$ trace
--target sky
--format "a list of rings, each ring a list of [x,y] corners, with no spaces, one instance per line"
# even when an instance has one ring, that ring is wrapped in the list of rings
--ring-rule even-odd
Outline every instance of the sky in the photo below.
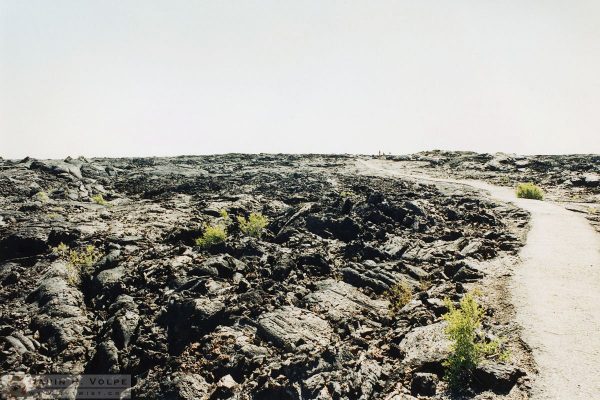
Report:
[[[0,157],[63,158],[67,156],[157,156],[224,153],[404,153],[435,149],[531,154],[600,153],[600,2],[596,0],[421,0],[415,1],[355,0],[236,0],[192,1],[170,0],[0,0]]]

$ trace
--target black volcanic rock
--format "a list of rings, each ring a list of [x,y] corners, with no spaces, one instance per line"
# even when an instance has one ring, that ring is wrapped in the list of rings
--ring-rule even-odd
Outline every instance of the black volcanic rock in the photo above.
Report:
[[[526,226],[527,214],[509,205],[501,205],[459,188],[451,191],[432,185],[356,172],[357,156],[231,154],[199,157],[38,160],[28,159],[18,162],[0,159],[0,370],[42,374],[51,372],[132,374],[134,398],[345,399],[382,399],[444,391],[430,373],[441,375],[448,350],[440,320],[446,309],[444,299],[458,300],[471,283],[481,283],[483,272],[471,267],[473,263],[516,252],[522,243],[510,226]],[[472,154],[452,156],[434,153],[409,156],[439,168],[466,168],[467,162],[483,173],[534,171],[541,176],[557,176],[552,168],[566,165],[561,159],[525,159]],[[594,190],[595,163],[585,158],[573,159],[564,185]],[[62,243],[79,252],[91,245],[102,256],[87,266],[74,268],[67,257],[51,250]],[[515,376],[498,370],[480,370],[481,382],[499,393],[515,383]],[[238,218],[252,213],[261,213],[269,219],[261,237],[249,237],[242,232]],[[404,281],[413,292],[410,302],[395,315],[390,312],[389,288]],[[195,245],[207,225],[223,225],[228,233],[224,243],[206,248]],[[486,328],[496,322],[486,315]],[[221,218],[222,209],[230,218]]]

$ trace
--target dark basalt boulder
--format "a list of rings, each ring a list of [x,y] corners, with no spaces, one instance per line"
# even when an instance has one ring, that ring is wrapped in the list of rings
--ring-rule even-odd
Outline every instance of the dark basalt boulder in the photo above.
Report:
[[[175,373],[173,376],[161,383],[161,393],[163,393],[165,400],[177,400],[200,399],[208,399],[208,395],[210,394],[211,386],[200,374],[194,373]]]
[[[328,275],[331,271],[330,261],[327,260],[323,254],[317,253],[311,253],[298,256],[295,263],[299,269],[307,272],[311,275],[320,276]]]
[[[524,371],[512,365],[499,364],[488,362],[484,362],[473,371],[473,385],[478,391],[491,390],[500,394],[507,394],[514,386],[521,377],[525,375]]]
[[[124,292],[124,282],[123,282],[126,271],[124,266],[121,266],[103,270],[96,275],[92,282],[91,291],[96,294],[101,294],[110,299],[114,299],[120,294]]]
[[[224,303],[220,301],[207,298],[198,298],[194,299],[184,298],[181,299],[177,298],[170,301],[168,308],[162,318],[166,325],[168,332],[168,336],[171,352],[176,353],[180,351],[192,340],[214,330],[217,326],[225,321],[227,315]]]
[[[385,300],[373,300],[354,287],[346,283],[330,279],[316,283],[317,290],[306,296],[304,300],[309,308],[314,311],[325,316],[331,322],[345,326],[356,321],[373,325],[378,325],[378,321],[384,321],[388,319],[389,302]]]
[[[0,238],[0,262],[2,261],[25,257],[35,256],[43,253],[48,250],[47,239],[48,241],[48,232],[45,228],[29,227],[22,227],[3,234]]]
[[[468,265],[462,265],[454,275],[452,275],[452,280],[458,282],[472,282],[481,279],[484,275],[482,272]]]
[[[218,256],[210,257],[195,268],[190,271],[190,275],[199,276],[209,276],[227,278],[232,278],[235,273],[239,273],[244,271],[246,267],[244,263],[229,255],[220,255]]]
[[[443,321],[429,325],[415,328],[407,334],[399,345],[399,349],[403,356],[403,363],[416,371],[430,372],[442,374],[444,370],[442,363],[446,360],[450,352],[451,343],[446,336],[444,330],[446,325]]]
[[[367,287],[371,289],[376,293],[380,294],[388,290],[395,284],[408,277],[398,271],[388,264],[378,264],[369,260],[361,264],[355,263],[350,263],[342,269],[343,280],[348,283],[356,287],[363,288]]]
[[[329,345],[333,339],[334,335],[333,330],[329,324],[312,312],[292,306],[285,306],[272,312],[262,314],[258,320],[258,335],[264,339],[290,352],[295,351],[300,348],[312,349],[325,347]]]
[[[51,355],[70,359],[71,355],[83,351],[90,346],[89,334],[91,329],[92,323],[86,312],[83,294],[69,282],[67,266],[60,260],[51,265],[38,286],[26,297],[26,301],[35,306],[35,313],[29,325],[31,330],[38,333],[40,340],[46,347]],[[74,373],[82,372],[84,367],[82,359],[72,365]]]
[[[411,382],[411,394],[414,396],[435,396],[439,379],[436,374],[430,373],[416,372],[413,376]]]
[[[351,241],[358,238],[362,231],[362,230],[359,224],[349,217],[339,218],[318,217],[310,214],[306,219],[306,226],[309,231],[323,237],[332,237],[347,242]]]
[[[82,179],[81,167],[81,163],[71,159],[68,159],[64,161],[54,160],[36,160],[31,163],[29,168],[34,169],[38,169],[46,171],[52,174],[66,176],[75,179]]]

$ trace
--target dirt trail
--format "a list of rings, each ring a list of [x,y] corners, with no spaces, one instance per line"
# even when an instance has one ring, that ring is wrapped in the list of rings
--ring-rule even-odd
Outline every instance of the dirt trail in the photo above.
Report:
[[[569,211],[560,205],[550,202],[515,198],[514,189],[491,185],[484,182],[433,178],[425,176],[414,175],[395,167],[393,162],[371,160],[360,162],[360,167],[388,175],[440,182],[462,184],[489,192],[492,198],[506,202],[511,202],[531,213],[531,229],[528,234],[527,241],[520,254],[523,263],[516,268],[511,285],[511,295],[516,309],[517,321],[523,328],[524,339],[531,347],[539,372],[533,384],[533,399],[600,399],[600,236],[581,214]]]

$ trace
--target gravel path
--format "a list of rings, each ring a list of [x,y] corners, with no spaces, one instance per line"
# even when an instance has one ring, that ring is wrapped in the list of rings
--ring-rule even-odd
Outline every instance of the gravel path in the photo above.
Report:
[[[524,340],[531,346],[539,373],[533,384],[533,399],[591,399],[600,398],[600,236],[581,214],[569,211],[559,204],[516,198],[513,189],[491,185],[481,181],[449,180],[412,175],[408,172],[395,168],[393,162],[371,160],[361,162],[360,166],[392,176],[410,177],[440,182],[463,184],[489,192],[492,198],[506,202],[511,202],[531,213],[531,229],[528,234],[527,241],[520,254],[523,263],[516,268],[511,287],[511,294],[516,309],[518,322],[523,326]]]

